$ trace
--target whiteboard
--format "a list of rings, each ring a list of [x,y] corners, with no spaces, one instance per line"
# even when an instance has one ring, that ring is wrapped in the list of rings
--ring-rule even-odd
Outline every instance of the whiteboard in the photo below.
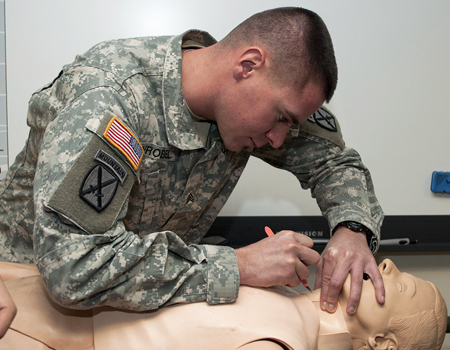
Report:
[[[79,0],[75,1],[49,0],[6,0],[6,48],[9,163],[23,147],[28,132],[26,125],[27,102],[33,92],[53,79],[64,64],[72,62],[77,54],[82,53],[98,42],[110,39],[154,35],[178,34],[192,28],[207,30],[217,39],[221,39],[236,25],[254,13],[274,7],[299,5],[317,12],[326,22],[333,39],[339,70],[339,81],[336,94],[328,106],[339,119],[347,146],[355,148],[371,171],[378,197],[387,215],[448,215],[450,211],[450,195],[437,195],[429,191],[432,171],[450,171],[449,142],[450,118],[447,112],[449,98],[450,64],[450,1],[388,0],[369,1],[353,0],[307,0],[303,1],[263,0],[258,2],[246,0],[212,1],[200,0],[126,0]],[[297,181],[291,174],[274,169],[258,160],[252,159],[221,215],[232,216],[261,215],[320,215],[319,211],[308,191],[301,190]]]

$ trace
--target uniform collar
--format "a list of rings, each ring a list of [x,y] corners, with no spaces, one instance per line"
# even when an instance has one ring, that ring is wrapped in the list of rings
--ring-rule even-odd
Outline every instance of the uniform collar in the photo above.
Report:
[[[163,91],[162,91],[164,107],[164,116],[168,141],[170,145],[185,150],[193,150],[206,147],[197,134],[197,130],[186,106],[182,89],[181,75],[182,59],[182,42],[187,40],[199,42],[206,46],[210,46],[216,43],[216,40],[206,32],[197,30],[190,30],[178,36],[173,37],[168,47],[165,57],[163,76]]]

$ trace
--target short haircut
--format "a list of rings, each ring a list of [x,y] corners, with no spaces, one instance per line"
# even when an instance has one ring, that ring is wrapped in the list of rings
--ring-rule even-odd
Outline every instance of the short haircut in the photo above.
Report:
[[[233,48],[242,45],[255,45],[261,46],[267,50],[272,58],[275,69],[270,72],[270,77],[274,82],[286,85],[296,85],[299,91],[310,81],[317,81],[322,85],[326,101],[329,102],[333,95],[337,84],[337,68],[332,41],[326,26],[322,19],[315,13],[306,9],[294,7],[285,7],[265,11],[255,14],[240,24],[220,42],[223,47]]]
[[[395,334],[398,341],[399,349],[410,350],[440,350],[446,333],[447,317],[447,310],[445,302],[441,294],[433,283],[428,282],[433,288],[435,292],[435,308],[423,311],[407,317],[397,318],[391,318],[389,324],[389,329]]]

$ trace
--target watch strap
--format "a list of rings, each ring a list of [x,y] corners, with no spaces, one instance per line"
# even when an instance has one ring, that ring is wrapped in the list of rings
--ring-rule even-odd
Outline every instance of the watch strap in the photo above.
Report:
[[[338,223],[333,230],[333,234],[338,228],[342,226],[347,228],[351,230],[351,231],[363,233],[366,235],[366,238],[369,248],[373,255],[377,252],[379,244],[379,242],[375,234],[369,229],[364,225],[354,221],[344,221],[339,223]]]

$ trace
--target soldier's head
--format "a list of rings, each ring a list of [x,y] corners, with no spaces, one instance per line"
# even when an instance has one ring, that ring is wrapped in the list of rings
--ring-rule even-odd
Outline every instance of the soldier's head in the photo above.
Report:
[[[251,17],[238,26],[213,48],[209,62],[208,71],[202,70],[203,78],[216,77],[215,83],[206,94],[214,101],[208,111],[203,109],[205,118],[215,120],[226,148],[233,151],[238,151],[245,147],[261,147],[269,143],[276,149],[282,145],[291,125],[302,123],[322,105],[325,100],[331,99],[337,83],[337,69],[331,40],[325,25],[318,15],[310,11],[299,8],[280,8],[259,13]]]
[[[288,85],[294,87],[299,91],[310,81],[319,82],[323,89],[325,100],[329,101],[333,95],[337,84],[337,67],[331,37],[323,20],[315,13],[307,9],[291,7],[273,9],[255,14],[240,24],[225,37],[219,44],[224,50],[253,47],[260,49],[266,55],[270,65],[269,76],[272,82],[279,86]]]

